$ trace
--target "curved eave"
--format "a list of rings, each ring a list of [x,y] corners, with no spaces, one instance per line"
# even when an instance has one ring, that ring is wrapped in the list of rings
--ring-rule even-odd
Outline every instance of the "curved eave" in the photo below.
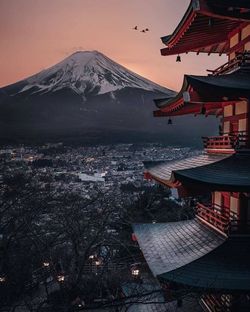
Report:
[[[232,101],[237,101],[244,98],[249,100],[250,94],[250,71],[245,68],[234,73],[225,75],[215,76],[198,76],[186,75],[185,74],[181,91],[176,96],[156,104],[159,110],[154,112],[154,116],[158,117],[165,116],[175,116],[187,114],[199,114],[202,107],[206,108],[206,114],[216,114],[216,115],[220,114],[220,110],[225,103]]]
[[[213,75],[206,76],[202,76],[186,75],[185,77],[188,85],[192,86],[192,88],[198,92],[200,96],[207,95],[208,100],[218,99],[218,97],[227,97],[232,100],[236,100],[240,97],[244,97],[244,96],[248,97],[250,94],[250,70],[246,69],[241,69],[233,73],[224,75],[212,76]]]
[[[233,155],[215,163],[213,163],[200,167],[193,168],[181,170],[175,170],[173,173],[174,179],[178,180],[182,185],[190,185],[194,184],[207,189],[211,191],[220,191],[243,192],[250,192],[250,154],[237,154]]]
[[[181,90],[176,96],[166,100],[159,102],[155,102],[155,103],[158,108],[166,113],[167,112],[172,112],[177,110],[182,107],[183,107],[184,103],[184,100],[183,95],[188,89],[189,85],[185,74],[184,78],[183,83]]]
[[[250,291],[250,265],[249,267],[250,255],[249,251],[250,245],[250,236],[246,237],[236,237],[228,238],[223,244],[204,256],[190,263],[170,272],[167,272],[159,276],[160,280],[181,284],[187,287],[191,287],[201,289],[207,289],[220,291],[231,290],[245,292]]]
[[[178,188],[180,184],[178,178],[174,175],[177,170],[189,169],[191,168],[202,167],[206,165],[211,164],[215,162],[218,162],[229,156],[227,155],[214,155],[202,154],[200,155],[191,157],[176,161],[162,162],[144,162],[145,170],[145,177],[152,179],[162,184],[166,185],[170,187],[174,187]]]
[[[213,4],[208,6],[208,1],[200,0],[198,1],[191,1],[191,2],[184,16],[172,35],[162,37],[162,42],[168,47],[161,50],[161,55],[171,55],[191,52],[220,53],[218,54],[228,53],[230,48],[228,44],[228,36],[234,29],[250,22],[250,17],[249,13],[236,14],[225,10],[225,8],[218,8]]]
[[[175,222],[151,224],[134,224],[133,227],[134,233],[146,260],[152,272],[156,277],[164,273],[173,271],[205,255],[215,249],[225,241],[225,237],[214,231],[209,229],[195,219],[191,220]]]

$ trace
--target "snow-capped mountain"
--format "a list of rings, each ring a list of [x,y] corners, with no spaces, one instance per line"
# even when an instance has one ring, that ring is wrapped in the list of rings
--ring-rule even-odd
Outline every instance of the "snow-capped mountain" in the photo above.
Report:
[[[89,94],[103,94],[116,91],[128,87],[142,89],[147,91],[167,93],[172,94],[171,91],[156,84],[144,78],[113,61],[98,51],[80,51],[73,54],[54,66],[28,78],[24,82],[24,86],[15,94],[29,91],[33,94],[43,94],[49,92],[54,92],[66,88],[73,90],[76,93],[84,98]]]
[[[155,108],[153,99],[174,96],[174,92],[142,77],[123,67],[97,51],[77,52],[50,68],[28,78],[0,89],[0,137],[9,138],[46,138],[54,137],[62,139],[66,137],[81,137],[81,142],[106,141],[136,141],[155,140],[161,137],[176,144],[176,132],[184,143],[200,135],[208,135],[209,131],[201,132],[201,128],[206,129],[206,121],[196,119],[199,131],[195,130],[195,123],[193,119],[179,119],[175,121],[175,127],[166,129],[166,118],[154,118],[152,113]],[[188,133],[185,128],[191,129]]]

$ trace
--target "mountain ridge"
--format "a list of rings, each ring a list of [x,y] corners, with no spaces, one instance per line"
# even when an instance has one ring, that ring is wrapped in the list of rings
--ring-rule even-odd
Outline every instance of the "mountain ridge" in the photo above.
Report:
[[[168,127],[166,118],[153,118],[153,110],[155,110],[154,99],[175,96],[175,92],[159,85],[129,70],[110,59],[98,51],[83,51],[75,53],[49,68],[16,83],[0,89],[0,137],[6,140],[16,138],[25,141],[31,137],[33,141],[42,138],[51,138],[76,137],[83,142],[89,141],[101,142],[105,139],[111,142],[128,141],[156,141],[162,139],[169,142],[187,144],[187,142],[200,141],[200,136],[212,134],[213,136],[216,122],[198,118],[194,120],[192,116],[176,118],[172,127]]]
[[[170,95],[174,95],[174,92],[155,83],[135,73],[121,65],[113,61],[103,54],[97,51],[77,51],[53,66],[18,82],[11,85],[15,87],[19,85],[22,86],[10,95],[14,96],[30,90],[32,94],[43,94],[49,92],[54,92],[64,88],[71,88],[76,94],[81,95],[85,100],[87,94],[92,93],[96,95],[112,92],[123,89],[125,87],[137,88],[149,91],[156,92],[166,93]],[[7,90],[12,87],[7,85]]]

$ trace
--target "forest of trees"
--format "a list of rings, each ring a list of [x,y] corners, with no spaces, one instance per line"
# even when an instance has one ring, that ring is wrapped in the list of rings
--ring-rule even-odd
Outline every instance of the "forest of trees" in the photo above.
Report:
[[[159,186],[149,187],[138,194],[137,200],[123,209],[117,208],[110,194],[102,193],[96,187],[96,196],[88,200],[73,193],[62,194],[51,190],[48,175],[38,179],[33,172],[25,174],[9,174],[4,176],[0,188],[1,195],[0,210],[0,311],[28,311],[32,312],[73,311],[109,308],[112,311],[125,311],[129,298],[124,297],[122,290],[122,284],[130,282],[139,282],[138,277],[130,273],[134,263],[140,263],[145,266],[145,262],[137,244],[131,240],[132,229],[130,225],[134,222],[173,221],[191,218],[194,213],[184,205],[180,206],[168,198],[170,194],[168,190]],[[138,300],[139,293],[129,294],[134,301]]]

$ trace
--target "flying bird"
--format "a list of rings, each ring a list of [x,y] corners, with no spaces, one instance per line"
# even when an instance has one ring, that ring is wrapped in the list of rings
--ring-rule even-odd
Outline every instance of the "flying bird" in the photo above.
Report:
[[[138,27],[136,26],[132,29],[137,30],[138,30]]]
[[[146,27],[145,31],[149,31],[148,27],[147,29]]]
[[[140,31],[144,33],[147,31],[143,29],[143,30]]]

